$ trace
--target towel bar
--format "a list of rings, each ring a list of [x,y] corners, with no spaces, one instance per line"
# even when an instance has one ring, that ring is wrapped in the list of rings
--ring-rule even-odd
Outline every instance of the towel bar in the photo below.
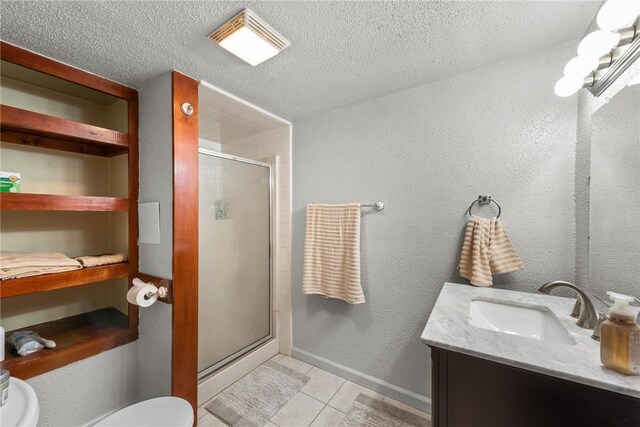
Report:
[[[491,202],[495,203],[498,208],[498,213],[496,217],[497,218],[499,218],[501,214],[501,207],[494,199],[493,200],[491,195],[479,195],[477,199],[472,202],[467,211],[469,216],[472,216],[471,211],[473,206],[477,203],[480,205],[486,205],[491,203]]]
[[[385,205],[386,204],[382,201],[378,200],[375,204],[361,204],[361,207],[374,207],[377,211],[381,211],[384,209]]]
[[[374,203],[376,204],[362,204],[359,206],[364,207],[372,207],[376,209],[378,211],[382,211],[385,207],[385,202],[379,200]],[[311,204],[315,204],[315,202],[311,202]]]

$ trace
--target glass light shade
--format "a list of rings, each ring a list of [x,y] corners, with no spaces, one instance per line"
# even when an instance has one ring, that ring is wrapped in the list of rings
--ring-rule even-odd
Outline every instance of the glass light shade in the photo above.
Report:
[[[602,6],[597,15],[597,23],[600,29],[612,31],[631,26],[635,21],[640,13],[640,0],[609,0]]]
[[[588,58],[598,58],[610,52],[618,43],[620,39],[620,35],[607,30],[597,30],[587,35],[580,43],[577,50],[578,56]]]
[[[555,83],[554,91],[557,96],[563,97],[567,97],[572,95],[579,91],[583,86],[584,82],[584,78],[570,77],[566,77],[566,76],[558,80],[556,84]]]
[[[280,53],[274,46],[249,28],[245,26],[237,30],[218,43],[220,46],[247,62],[254,66]]]
[[[598,68],[599,62],[598,58],[587,57],[583,57],[577,56],[570,60],[566,65],[564,69],[564,75],[567,77],[584,78]]]

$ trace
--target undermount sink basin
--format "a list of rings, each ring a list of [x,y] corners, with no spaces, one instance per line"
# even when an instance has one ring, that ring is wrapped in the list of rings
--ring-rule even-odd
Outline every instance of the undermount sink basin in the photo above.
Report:
[[[546,307],[538,305],[525,304],[509,301],[479,298],[473,298],[470,303],[469,314],[469,323],[476,327],[512,335],[516,335],[547,342],[573,345],[576,343],[555,315]]]

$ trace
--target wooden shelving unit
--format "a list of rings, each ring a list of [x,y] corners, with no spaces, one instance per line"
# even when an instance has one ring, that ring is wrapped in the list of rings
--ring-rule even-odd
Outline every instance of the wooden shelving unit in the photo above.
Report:
[[[45,292],[72,287],[79,286],[115,279],[128,277],[129,271],[129,263],[121,263],[102,266],[79,269],[79,270],[20,278],[0,281],[0,299],[8,298],[40,292]]]
[[[7,43],[0,41],[0,58],[7,63],[39,73],[47,79],[59,81],[86,91],[113,98],[117,101],[126,101],[126,132],[115,130],[6,105],[0,105],[0,129],[2,142],[32,146],[43,149],[77,153],[93,156],[109,157],[128,154],[128,197],[71,196],[54,194],[12,193],[0,193],[0,210],[8,211],[126,212],[128,217],[128,263],[115,264],[66,272],[0,281],[0,298],[6,301],[11,298],[81,286],[117,279],[128,278],[129,287],[138,267],[138,250],[137,246],[138,226],[137,209],[138,187],[138,96],[135,90],[87,72],[77,69]],[[25,327],[19,330],[32,330],[57,343],[56,348],[44,350],[23,358],[7,348],[1,367],[11,371],[12,376],[27,379],[135,340],[138,335],[138,307],[130,304],[127,315],[114,308],[107,308]]]
[[[2,128],[2,141],[7,142],[86,154],[105,156],[112,156],[127,153],[129,145],[127,134],[119,131],[103,128],[74,121],[38,113],[25,110],[5,105],[0,105],[0,124]]]
[[[2,364],[2,368],[10,371],[12,376],[27,379],[66,365],[74,361],[89,357],[111,348],[131,342],[137,338],[137,330],[130,329],[128,316],[113,308],[108,308],[31,326],[28,329],[56,342],[56,347],[52,349],[44,349],[39,352],[23,357],[18,355],[11,351],[5,352],[5,360]]]
[[[125,198],[84,196],[72,196],[41,194],[17,193],[3,193],[0,199],[0,209],[5,210],[34,210],[57,211],[129,211],[129,200]]]

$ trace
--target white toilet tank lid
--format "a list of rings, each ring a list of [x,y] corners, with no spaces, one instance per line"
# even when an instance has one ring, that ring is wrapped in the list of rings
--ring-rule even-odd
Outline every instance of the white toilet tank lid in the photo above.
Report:
[[[191,406],[186,400],[176,397],[161,397],[140,402],[122,409],[114,413],[100,421],[94,426],[107,427],[188,427],[193,425],[194,418]]]

